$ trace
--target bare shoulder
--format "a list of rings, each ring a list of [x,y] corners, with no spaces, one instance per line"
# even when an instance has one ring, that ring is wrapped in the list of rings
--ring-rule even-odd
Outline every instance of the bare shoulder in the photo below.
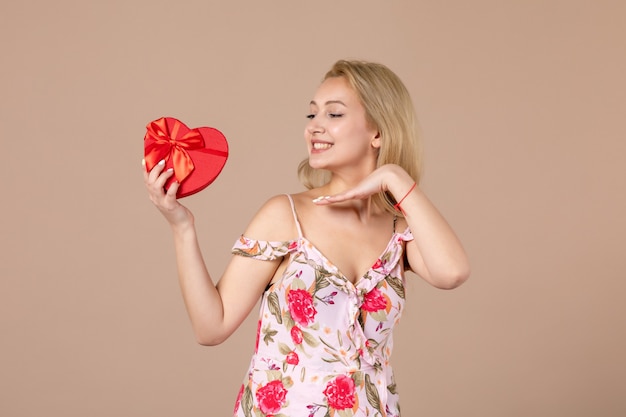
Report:
[[[286,241],[291,240],[297,237],[297,230],[292,212],[291,205],[287,196],[283,194],[274,196],[270,198],[263,204],[246,229],[245,236],[249,238],[268,241]]]

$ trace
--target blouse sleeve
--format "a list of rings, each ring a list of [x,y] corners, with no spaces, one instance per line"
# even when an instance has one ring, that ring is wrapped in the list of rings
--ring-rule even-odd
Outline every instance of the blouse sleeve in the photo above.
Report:
[[[407,227],[404,232],[399,234],[400,239],[401,239],[406,242],[411,241],[414,239],[413,235],[409,228]]]
[[[251,239],[242,235],[235,243],[232,249],[233,254],[252,258],[256,259],[269,261],[277,259],[286,255],[296,249],[297,245],[297,241],[266,241]]]

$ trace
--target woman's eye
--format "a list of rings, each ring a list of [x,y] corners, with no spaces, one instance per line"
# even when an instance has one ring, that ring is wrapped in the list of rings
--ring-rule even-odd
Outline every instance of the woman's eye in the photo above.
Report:
[[[341,113],[328,113],[328,117],[331,118],[339,118],[343,116],[343,114]],[[312,113],[305,116],[308,119],[314,119],[316,116],[317,115]]]

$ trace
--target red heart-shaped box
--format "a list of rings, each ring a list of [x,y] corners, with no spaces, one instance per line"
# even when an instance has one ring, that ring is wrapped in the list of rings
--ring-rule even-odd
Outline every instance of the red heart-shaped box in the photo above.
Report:
[[[168,179],[165,185],[166,190],[174,181],[178,181],[180,185],[177,191],[177,199],[197,193],[207,187],[215,180],[222,170],[228,157],[228,144],[226,138],[219,130],[209,127],[202,127],[191,129],[177,119],[169,117],[164,117],[151,122],[147,126],[147,132],[144,138],[144,153],[145,165],[148,172],[162,160],[165,160],[165,169],[174,168],[174,175]]]

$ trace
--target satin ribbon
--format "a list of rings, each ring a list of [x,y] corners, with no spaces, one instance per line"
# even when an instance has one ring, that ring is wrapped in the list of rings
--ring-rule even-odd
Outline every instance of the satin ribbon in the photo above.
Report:
[[[187,154],[189,150],[199,150],[204,149],[205,144],[202,136],[199,131],[195,129],[189,130],[179,120],[173,119],[173,125],[171,131],[168,128],[167,122],[165,118],[161,118],[150,123],[147,127],[147,132],[145,138],[145,156],[146,164],[150,169],[162,160],[168,161],[171,156],[175,177],[178,183],[180,183],[191,174],[195,167],[191,157]],[[186,128],[182,130],[188,130],[185,134],[181,134],[181,126]]]

